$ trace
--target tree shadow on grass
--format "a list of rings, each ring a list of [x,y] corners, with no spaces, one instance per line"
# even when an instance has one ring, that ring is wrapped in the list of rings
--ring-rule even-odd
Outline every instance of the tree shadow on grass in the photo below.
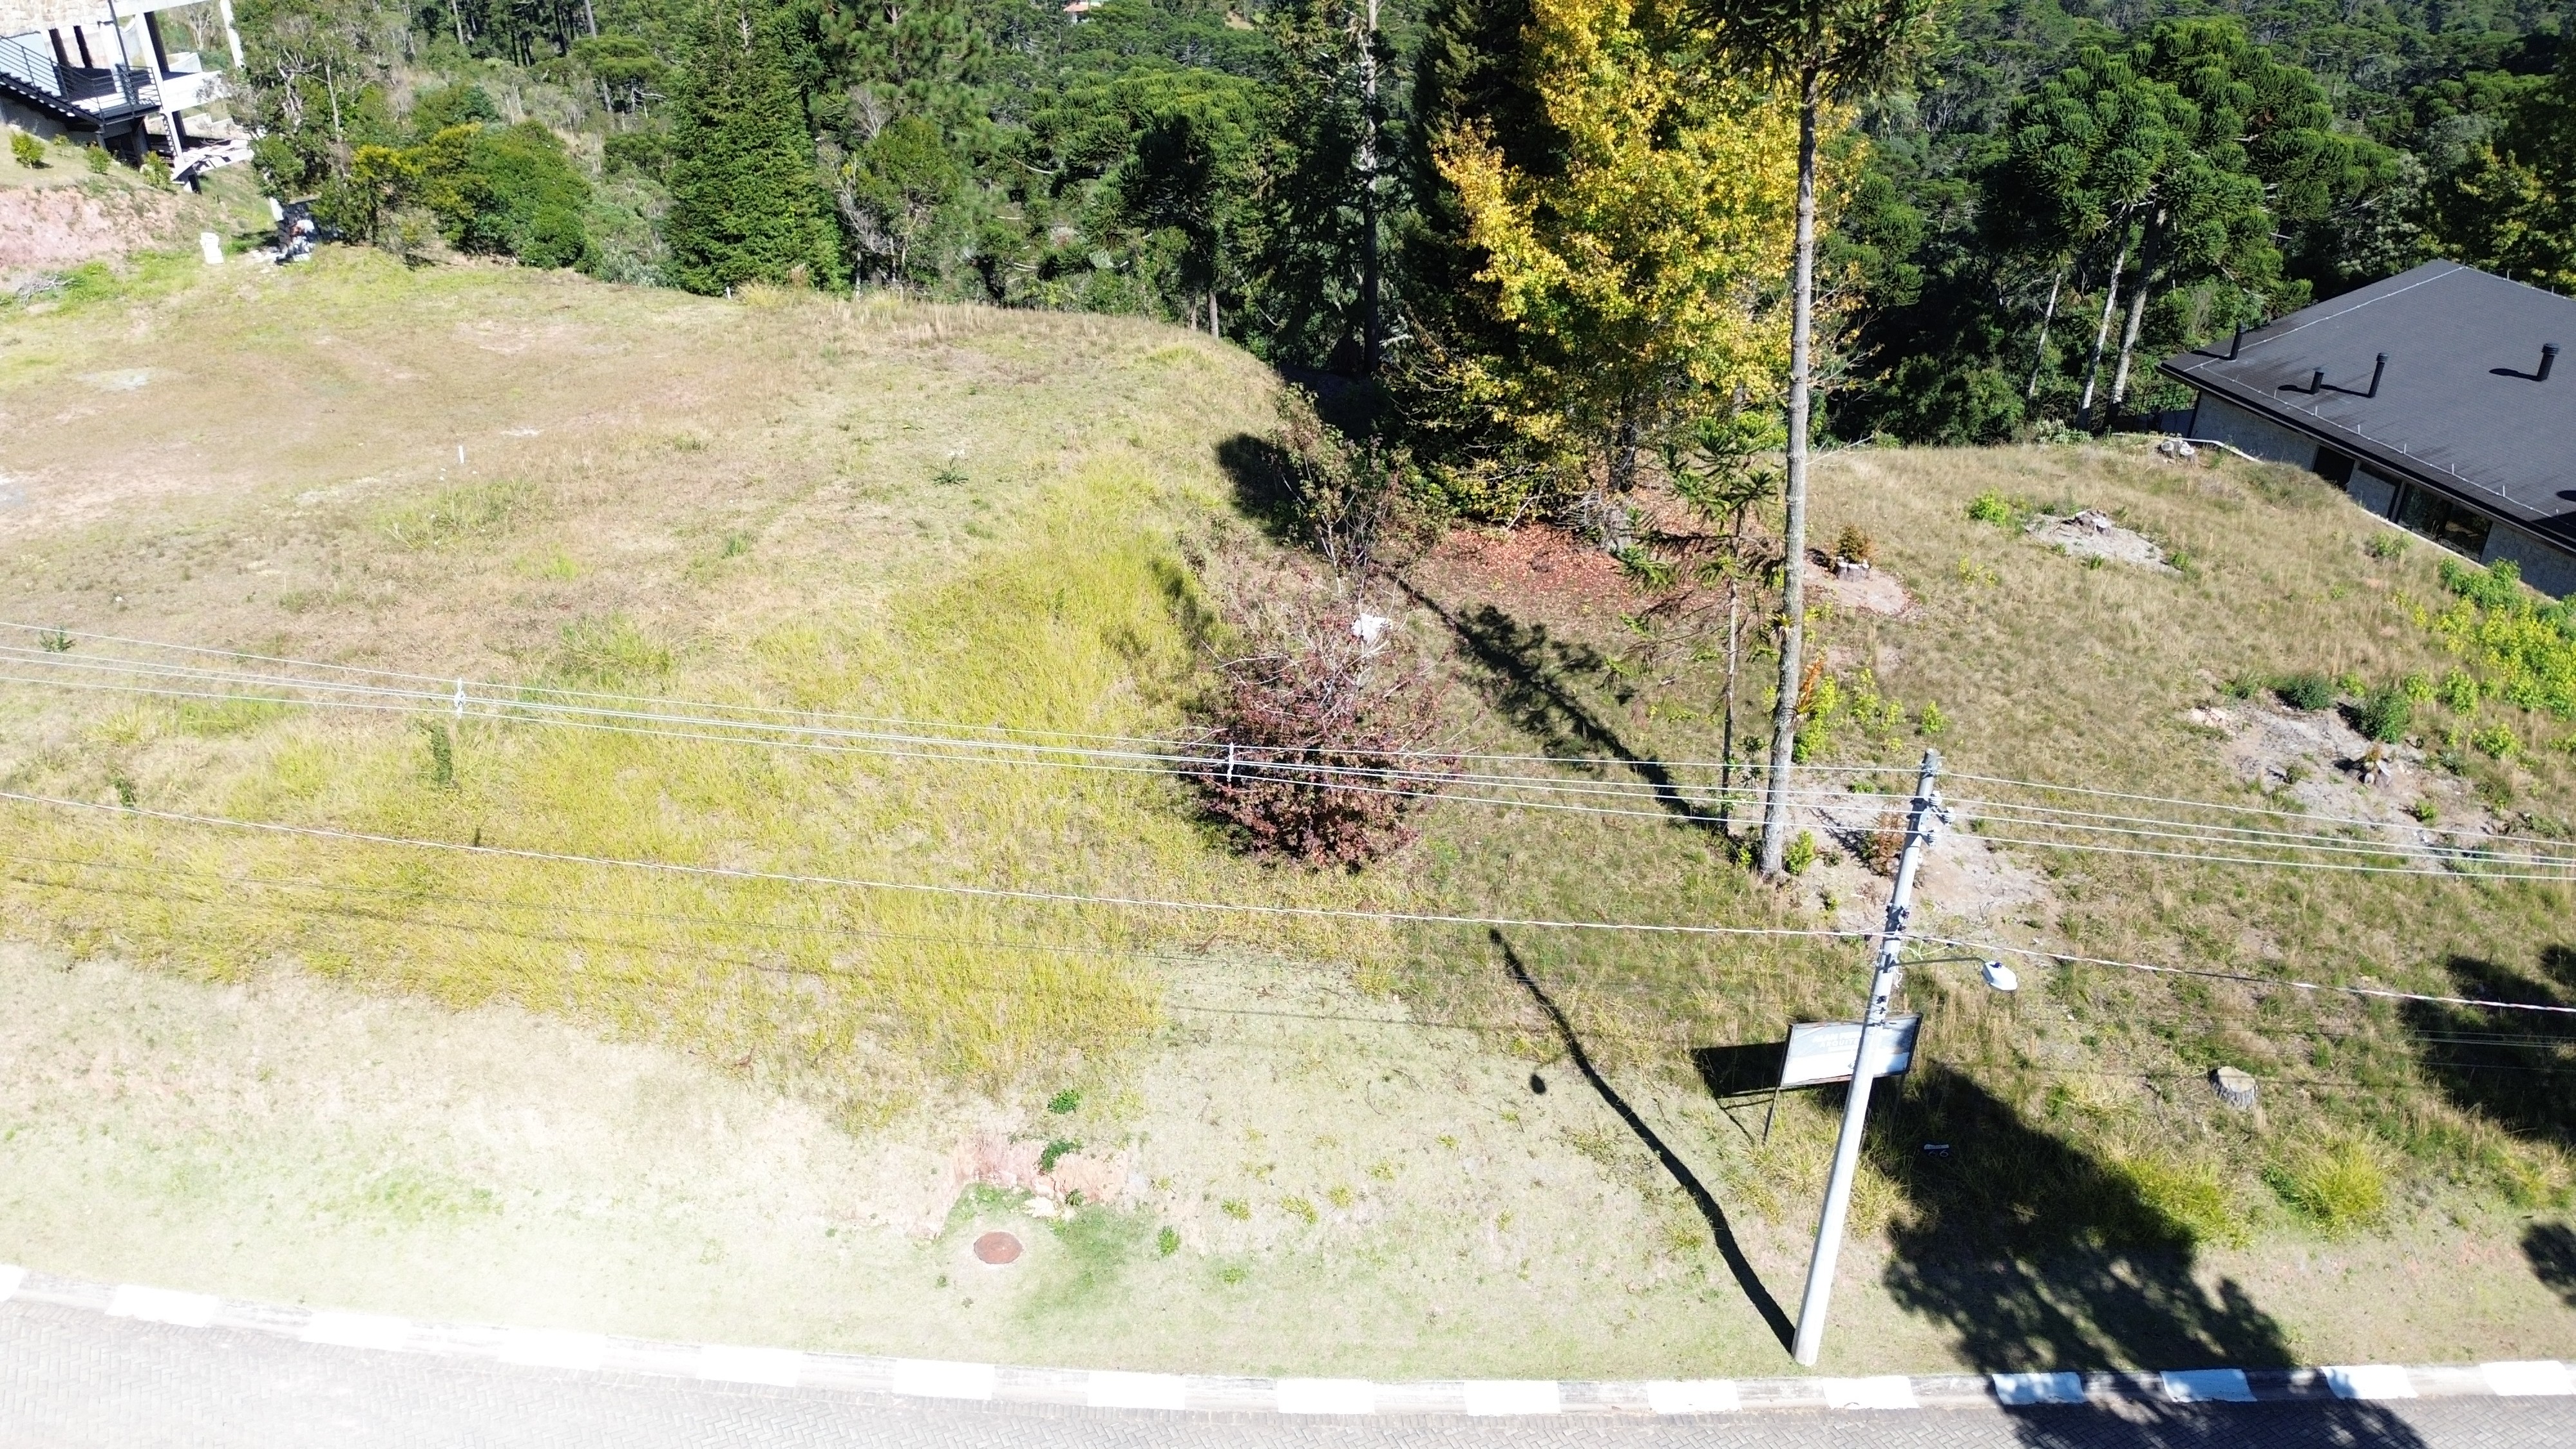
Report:
[[[1296,498],[1289,455],[1275,440],[1246,433],[1227,438],[1216,446],[1216,461],[1232,483],[1238,509],[1276,543],[1290,544],[1302,541],[1296,511]]]
[[[2535,1224],[2523,1235],[2522,1248],[2536,1276],[2572,1307],[2576,1307],[2576,1229],[2564,1223]]]
[[[2191,1234],[2141,1194],[2133,1179],[2078,1146],[2024,1121],[2019,1112],[1958,1072],[1925,1061],[1895,1100],[1867,1148],[1874,1166],[1897,1184],[1911,1209],[1891,1234],[1893,1253],[1884,1281],[1900,1305],[1949,1324],[1969,1362],[1990,1371],[2287,1366],[2293,1362],[2286,1336],[2232,1279],[2210,1290],[2197,1279]],[[1940,1155],[1925,1151],[1925,1143],[1947,1145]]]
[[[1438,617],[1456,639],[1480,689],[1495,710],[1552,756],[1603,754],[1619,761],[1650,786],[1658,806],[1689,825],[1723,834],[1722,826],[1709,809],[1683,796],[1663,763],[1634,753],[1621,735],[1580,697],[1576,681],[1585,675],[1607,673],[1609,660],[1591,647],[1555,638],[1544,623],[1523,623],[1490,603],[1457,613],[1408,582],[1398,581],[1408,597]]]
[[[1547,1017],[1574,1065],[1598,1096],[1653,1155],[1707,1221],[1715,1243],[1740,1288],[1786,1350],[1793,1340],[1793,1325],[1743,1251],[1721,1204],[1688,1166],[1639,1115],[1597,1069],[1566,1016],[1535,979],[1499,930],[1488,932],[1514,982],[1524,990]]]
[[[2576,1145],[2576,1016],[2428,1002],[2408,1002],[2402,1014],[2417,1043],[2421,1068],[2455,1105],[2495,1122],[2518,1135],[2542,1138],[2575,1149]],[[2538,977],[2489,960],[2456,955],[2445,962],[2455,995],[2526,1005],[2576,1007],[2576,948],[2556,944],[2540,951]]]

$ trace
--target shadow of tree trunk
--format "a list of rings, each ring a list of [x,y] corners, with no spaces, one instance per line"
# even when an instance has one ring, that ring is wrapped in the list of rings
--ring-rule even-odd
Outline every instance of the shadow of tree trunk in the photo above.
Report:
[[[1715,1243],[1742,1291],[1776,1336],[1785,1351],[1792,1343],[1795,1328],[1741,1248],[1723,1208],[1690,1168],[1635,1111],[1597,1069],[1566,1016],[1539,985],[1501,932],[1495,929],[1489,936],[1502,955],[1508,972],[1547,1016],[1563,1043],[1573,1064],[1603,1101],[1640,1140],[1691,1201],[1709,1225]]]

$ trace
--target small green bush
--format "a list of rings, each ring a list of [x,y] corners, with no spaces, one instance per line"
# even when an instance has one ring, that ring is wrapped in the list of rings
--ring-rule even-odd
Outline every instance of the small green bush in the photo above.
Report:
[[[1060,1115],[1069,1114],[1079,1109],[1081,1097],[1077,1090],[1067,1089],[1058,1092],[1048,1100],[1047,1109],[1052,1113]]]
[[[1995,490],[1987,490],[1977,495],[1968,506],[1967,515],[1970,520],[2005,527],[2011,527],[2019,518],[2019,510],[2013,502]]]
[[[2435,691],[2441,703],[2452,709],[2463,712],[2474,711],[2479,705],[2483,692],[2478,680],[2460,669],[2453,669],[2445,674]]]
[[[2472,747],[2493,758],[2501,760],[2511,757],[2519,747],[2519,739],[2509,727],[2499,722],[2479,728],[2470,734],[2469,741]]]
[[[1159,1230],[1156,1239],[1156,1248],[1159,1256],[1167,1258],[1176,1254],[1181,1246],[1181,1237],[1173,1227],[1166,1225]]]
[[[2410,539],[2402,533],[2389,528],[2373,534],[2365,544],[2365,552],[2374,559],[2387,560],[2397,558],[2405,554],[2410,544]]]
[[[1874,565],[1876,558],[1875,542],[1868,533],[1856,525],[1846,524],[1839,532],[1832,555],[1838,560],[1865,565]]]
[[[2364,737],[2379,743],[2395,743],[2403,739],[2413,724],[2414,702],[2401,686],[2392,685],[2369,692],[2355,715],[2355,726]]]
[[[1787,873],[1793,876],[1801,874],[1814,863],[1818,855],[1818,845],[1812,833],[1803,831],[1788,843],[1784,850],[1783,865]]]
[[[112,158],[104,147],[94,144],[82,145],[83,156],[88,168],[93,174],[106,175],[112,167]]]
[[[1936,703],[1927,702],[1920,708],[1917,731],[1925,737],[1938,737],[1947,731],[1949,721]]]
[[[9,144],[12,157],[19,166],[32,169],[46,166],[46,147],[42,140],[28,132],[11,128]]]
[[[2399,692],[2410,702],[2419,705],[2432,702],[2437,696],[2436,686],[2429,676],[2420,672],[2412,672],[2403,677],[2398,684]]]
[[[2281,702],[2299,711],[2313,713],[2330,708],[2335,702],[2335,686],[2332,680],[2320,672],[2304,671],[2279,677],[2271,684],[2272,691]]]
[[[2387,1213],[2388,1189],[2385,1173],[2368,1148],[2358,1142],[2347,1142],[2336,1147],[2311,1150],[2265,1168],[2264,1179],[2287,1206],[2331,1236],[2341,1236],[2377,1224]]]

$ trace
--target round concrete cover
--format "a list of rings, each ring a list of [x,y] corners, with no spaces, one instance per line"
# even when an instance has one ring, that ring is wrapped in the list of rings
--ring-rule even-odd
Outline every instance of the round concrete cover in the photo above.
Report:
[[[1022,1254],[1022,1244],[1013,1234],[1002,1231],[990,1231],[977,1238],[973,1246],[974,1255],[980,1262],[991,1265],[1002,1265],[1012,1263]]]

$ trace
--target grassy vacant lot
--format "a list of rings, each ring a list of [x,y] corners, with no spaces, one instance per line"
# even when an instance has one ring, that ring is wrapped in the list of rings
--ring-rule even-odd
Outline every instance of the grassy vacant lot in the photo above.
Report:
[[[1858,950],[1266,922],[711,882],[270,838],[21,807],[7,814],[8,1068],[0,1077],[0,1258],[251,1294],[650,1333],[1121,1365],[1434,1374],[1772,1372],[1831,1126],[1824,1102],[1791,1100],[1771,1138],[1709,1098],[1692,1055],[1851,1009]],[[337,252],[307,270],[205,274],[160,266],[9,315],[0,333],[0,617],[423,673],[1106,734],[1173,729],[1222,637],[1208,601],[1270,547],[1218,461],[1271,416],[1261,370],[1204,338],[1110,320],[757,297],[726,304],[479,267],[417,271]],[[2484,1041],[2496,1024],[2072,969],[2039,971],[2011,1010],[1934,969],[1915,978],[1929,1055],[1875,1150],[1829,1364],[1883,1368],[2568,1353],[2575,1321],[2553,1287],[2569,1125],[2529,1083],[2556,1044]],[[1366,875],[1317,876],[1236,859],[1165,779],[800,755],[619,735],[342,716],[8,687],[0,697],[0,783],[51,795],[581,853],[1094,893],[1795,926],[1869,920],[1877,887],[1856,865],[1822,866],[1784,894],[1748,885],[1715,833],[1650,821],[1438,807],[1413,850]],[[1835,736],[1835,759],[1910,759],[1930,704],[1955,769],[2255,802],[2213,732],[2186,717],[2241,675],[2315,669],[2379,679],[2449,664],[2398,598],[2435,599],[2430,550],[2374,558],[2366,521],[2313,480],[2058,450],[1848,454],[1826,470],[1822,514],[1869,529],[1921,608],[1904,621],[1836,613],[1822,625],[1845,688],[1901,704]],[[2072,951],[2319,979],[2557,993],[2569,943],[2564,890],[2247,870],[1959,844],[1927,884],[1934,921]],[[1719,677],[1704,642],[1640,634],[1618,584],[1514,588],[1448,549],[1415,563],[1384,601],[1449,668],[1459,740],[1512,752],[1709,756]],[[948,1191],[951,1153],[978,1134],[1127,1154],[1123,1202],[1041,1224],[1018,1195]],[[2191,556],[2187,573],[2087,567],[1966,514],[1984,491],[2104,508]],[[2569,819],[2559,725],[2489,710],[2530,742],[2513,760],[2458,754],[2457,802]],[[1004,1275],[964,1260],[972,1229],[1007,1220],[1038,1246]],[[2222,1060],[2265,1079],[2259,1114],[2222,1109],[2197,1075]],[[2400,1285],[2459,1263],[2480,1286],[2427,1303]]]

